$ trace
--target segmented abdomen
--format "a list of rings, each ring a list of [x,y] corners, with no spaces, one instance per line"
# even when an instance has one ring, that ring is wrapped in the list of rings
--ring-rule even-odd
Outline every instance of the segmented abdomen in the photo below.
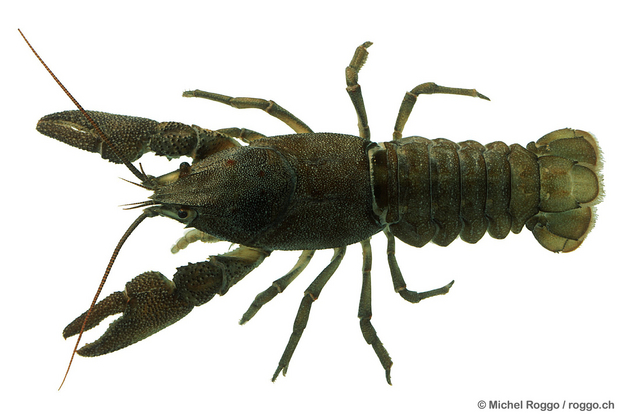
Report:
[[[508,145],[502,142],[495,142],[484,146],[474,141],[457,143],[444,139],[429,140],[421,137],[412,137],[385,143],[385,162],[375,162],[374,176],[385,174],[384,178],[375,178],[374,188],[391,230],[396,237],[411,245],[420,247],[431,241],[445,247],[459,235],[465,242],[476,243],[487,231],[494,238],[505,238],[511,230],[518,234],[525,224],[545,248],[555,251],[571,251],[579,246],[592,226],[594,219],[593,205],[600,201],[599,179],[600,159],[597,144],[590,134],[565,128],[548,134],[535,143],[530,143],[527,150],[518,144]]]

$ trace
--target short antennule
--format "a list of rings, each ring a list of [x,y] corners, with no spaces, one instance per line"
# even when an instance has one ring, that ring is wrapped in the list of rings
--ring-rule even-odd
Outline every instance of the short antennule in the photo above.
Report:
[[[140,181],[144,182],[148,177],[140,171],[132,164],[123,157],[121,153],[90,116],[79,103],[71,94],[45,63],[27,39],[20,29],[18,29],[20,34],[36,57],[65,93],[93,127],[102,140],[104,142],[109,146],[112,151],[128,168]]]

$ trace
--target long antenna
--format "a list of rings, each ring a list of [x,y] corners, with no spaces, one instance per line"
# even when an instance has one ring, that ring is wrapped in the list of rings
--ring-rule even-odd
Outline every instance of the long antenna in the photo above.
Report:
[[[92,118],[72,95],[55,75],[38,54],[19,28],[18,31],[37,58],[60,87],[93,127],[103,141],[109,146],[112,151],[128,168],[137,178],[143,182],[148,178],[132,164],[125,159],[117,148],[103,132]]]

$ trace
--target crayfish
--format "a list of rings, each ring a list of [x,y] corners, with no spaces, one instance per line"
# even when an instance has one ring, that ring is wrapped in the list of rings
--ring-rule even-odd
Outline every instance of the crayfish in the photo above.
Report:
[[[358,75],[367,58],[370,41],[358,47],[346,71],[346,88],[357,114],[359,136],[316,132],[274,101],[254,98],[239,98],[198,90],[186,92],[182,96],[203,98],[238,108],[259,108],[291,127],[295,134],[271,136],[238,127],[210,130],[175,122],[157,122],[149,119],[82,110],[60,112],[42,117],[36,130],[67,144],[95,153],[114,163],[125,163],[139,180],[138,185],[154,192],[148,200],[133,206],[144,210],[120,241],[113,260],[130,232],[146,217],[166,216],[193,230],[176,245],[177,250],[196,240],[233,242],[239,247],[227,253],[211,256],[208,260],[179,267],[172,280],[157,272],[146,272],[129,281],[124,289],[100,301],[66,327],[62,335],[69,337],[90,329],[111,314],[123,313],[99,339],[76,350],[81,356],[97,356],[116,351],[144,339],[185,317],[194,307],[205,304],[216,295],[224,295],[276,250],[302,250],[301,256],[293,269],[257,296],[239,323],[245,323],[304,271],[317,249],[334,249],[333,258],[305,291],[290,338],[272,379],[285,372],[308,321],[311,307],[342,261],[347,245],[361,242],[363,254],[362,289],[358,315],[364,340],[375,350],[389,384],[392,361],[371,322],[371,236],[383,231],[388,240],[387,257],[395,291],[406,301],[413,303],[448,292],[453,282],[425,293],[408,290],[395,256],[395,237],[416,248],[431,242],[445,247],[457,237],[474,244],[487,232],[498,240],[527,227],[542,246],[554,252],[569,252],[579,247],[594,224],[595,204],[601,200],[599,147],[591,133],[570,129],[557,130],[524,147],[496,142],[484,146],[474,141],[455,143],[446,139],[402,138],[402,131],[420,94],[449,94],[488,99],[474,89],[451,88],[425,82],[406,93],[397,116],[392,142],[372,143]],[[169,159],[190,156],[192,163],[182,162],[177,170],[155,178],[130,164],[149,151]]]

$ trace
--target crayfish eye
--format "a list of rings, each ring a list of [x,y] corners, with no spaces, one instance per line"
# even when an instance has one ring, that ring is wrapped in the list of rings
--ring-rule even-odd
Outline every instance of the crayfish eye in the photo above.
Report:
[[[186,162],[182,162],[180,165],[179,170],[179,178],[182,178],[189,175],[191,171],[191,167],[190,164]]]
[[[170,218],[181,222],[187,224],[194,220],[198,215],[197,211],[196,211],[191,208],[175,206],[165,206],[160,207],[153,207],[156,214]]]

